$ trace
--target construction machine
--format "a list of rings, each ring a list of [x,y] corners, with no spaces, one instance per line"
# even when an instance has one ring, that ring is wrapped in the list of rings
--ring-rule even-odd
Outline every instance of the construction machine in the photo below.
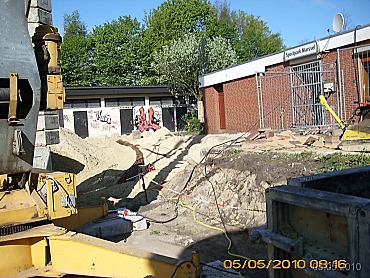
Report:
[[[26,0],[0,0],[0,119],[0,252],[2,256],[0,263],[0,277],[54,277],[66,274],[105,277],[196,277],[200,275],[200,267],[199,254],[195,252],[189,260],[182,261],[176,258],[172,258],[146,252],[81,233],[75,232],[82,225],[107,214],[107,204],[103,201],[101,206],[90,208],[79,208],[76,204],[76,178],[74,174],[32,168],[37,123],[40,110],[63,109],[64,93],[61,74],[60,53],[61,38],[56,27],[45,25],[38,26],[31,40],[28,30],[26,14],[32,1]]]
[[[320,95],[319,98],[320,102],[325,108],[333,117],[338,123],[343,132],[340,138],[341,140],[340,148],[343,150],[352,151],[363,151],[367,152],[370,151],[370,105],[362,105],[357,107],[354,111],[348,122],[343,121],[339,117],[328,104],[326,99],[324,95]]]

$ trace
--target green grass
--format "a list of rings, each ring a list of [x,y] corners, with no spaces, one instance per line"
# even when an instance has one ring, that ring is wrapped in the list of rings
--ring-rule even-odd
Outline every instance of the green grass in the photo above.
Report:
[[[288,158],[305,159],[311,158],[313,155],[311,151],[304,151],[299,153],[287,154],[286,157]]]
[[[336,154],[332,154],[334,155],[329,155],[316,158],[316,162],[324,163],[320,168],[320,172],[322,173],[341,170],[349,168],[357,167],[361,166],[370,165],[370,156],[368,155],[363,154],[359,155],[350,155]]]
[[[230,149],[232,150],[228,150],[226,154],[228,155],[226,156],[234,156],[239,154],[243,151],[242,150],[234,149]]]
[[[317,162],[320,173],[324,173],[333,171],[337,171],[345,169],[363,166],[370,165],[370,155],[364,154],[337,154],[339,153],[315,157],[316,155],[309,151],[304,151],[300,153],[286,154],[285,157],[288,158],[298,159],[303,161],[313,159]]]

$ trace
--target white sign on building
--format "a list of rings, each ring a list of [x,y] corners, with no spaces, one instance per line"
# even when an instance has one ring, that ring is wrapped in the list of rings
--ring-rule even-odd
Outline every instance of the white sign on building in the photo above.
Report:
[[[319,52],[319,48],[317,43],[316,41],[309,44],[304,45],[294,48],[287,50],[284,53],[284,60],[287,61],[303,57],[311,55],[316,54]]]

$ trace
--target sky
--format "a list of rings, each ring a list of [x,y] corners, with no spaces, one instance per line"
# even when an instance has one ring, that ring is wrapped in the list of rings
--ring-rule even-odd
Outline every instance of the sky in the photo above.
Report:
[[[344,13],[349,16],[350,20],[349,26],[353,28],[358,25],[365,25],[370,24],[370,18],[369,14],[370,4],[370,0],[228,0],[231,10],[241,10],[259,17],[264,21],[273,33],[280,33],[283,40],[284,45],[288,47],[293,47],[306,42],[326,37],[330,35],[334,34],[332,24],[334,16],[338,13]],[[79,11],[82,21],[86,23],[89,32],[96,26],[98,26],[116,19],[120,16],[128,15],[142,22],[144,15],[152,9],[156,9],[165,0],[65,0],[52,0],[52,12],[53,24],[59,28],[61,34],[63,34],[63,14],[70,14],[75,10]],[[210,1],[214,4],[215,0]]]

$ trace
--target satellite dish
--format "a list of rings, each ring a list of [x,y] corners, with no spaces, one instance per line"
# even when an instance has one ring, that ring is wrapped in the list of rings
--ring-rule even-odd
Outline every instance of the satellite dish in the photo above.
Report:
[[[339,13],[335,15],[333,21],[332,26],[333,24],[333,31],[336,33],[340,32],[341,31],[342,31],[344,24],[344,18],[342,14],[340,13]]]

